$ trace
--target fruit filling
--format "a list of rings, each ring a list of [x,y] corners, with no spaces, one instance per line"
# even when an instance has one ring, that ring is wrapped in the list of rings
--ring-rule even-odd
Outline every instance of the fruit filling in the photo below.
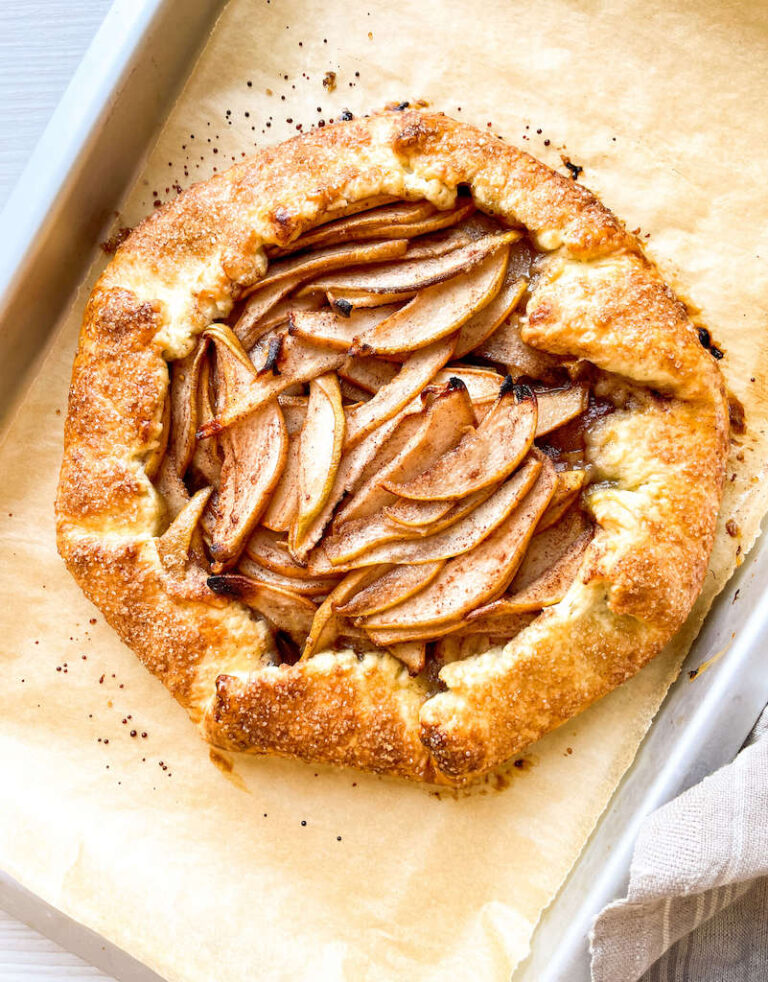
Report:
[[[589,478],[584,439],[589,423],[614,408],[591,393],[590,367],[537,350],[523,341],[526,300],[540,258],[522,229],[509,228],[477,210],[469,197],[461,196],[448,212],[424,201],[378,203],[312,229],[284,248],[270,248],[267,273],[236,306],[228,320],[210,325],[187,357],[170,365],[170,437],[154,483],[166,503],[167,527],[158,544],[160,558],[177,591],[219,602],[221,595],[239,600],[269,626],[275,664],[291,664],[328,649],[389,652],[412,673],[434,678],[436,666],[503,644],[562,599],[577,574],[593,528],[580,502]]]

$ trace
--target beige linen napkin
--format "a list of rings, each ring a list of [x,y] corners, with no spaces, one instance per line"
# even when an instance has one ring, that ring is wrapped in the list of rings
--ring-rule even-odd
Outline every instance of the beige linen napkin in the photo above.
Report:
[[[592,982],[753,982],[768,979],[768,707],[735,760],[657,811],[644,821],[634,850],[627,898],[607,906],[597,918],[591,935]]]

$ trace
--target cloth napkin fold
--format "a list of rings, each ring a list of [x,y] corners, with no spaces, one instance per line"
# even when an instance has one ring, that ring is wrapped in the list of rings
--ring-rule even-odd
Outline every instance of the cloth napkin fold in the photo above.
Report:
[[[768,706],[736,759],[649,816],[641,827],[631,864],[628,897],[607,906],[596,919],[590,938],[593,982],[756,982],[768,979]]]

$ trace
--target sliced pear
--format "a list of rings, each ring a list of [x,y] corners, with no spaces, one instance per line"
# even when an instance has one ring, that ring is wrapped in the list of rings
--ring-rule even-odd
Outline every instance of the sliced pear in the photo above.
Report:
[[[373,210],[311,230],[298,238],[286,248],[281,250],[282,254],[341,242],[396,238],[411,238],[451,226],[465,219],[475,207],[470,203],[448,211],[439,211],[429,202],[421,201],[414,203],[400,203]]]
[[[299,548],[307,530],[324,506],[333,487],[341,456],[346,428],[346,423],[338,380],[335,374],[330,373],[311,380],[308,408],[300,440],[298,486],[298,512],[292,536],[292,548]]]
[[[394,645],[419,641],[428,642],[453,633],[460,632],[464,623],[460,620],[453,621],[420,629],[414,628],[400,630],[396,629],[378,629],[374,628],[366,629],[366,634],[377,646],[389,648]]]
[[[522,560],[537,523],[553,494],[556,482],[554,468],[549,460],[543,459],[537,480],[518,507],[477,546],[447,563],[436,577],[425,589],[389,610],[364,618],[359,625],[367,629],[392,629],[417,631],[460,619],[475,608],[501,594],[513,578]]]
[[[337,605],[342,605],[373,578],[380,574],[378,570],[365,569],[353,571],[345,576],[318,608],[308,631],[301,656],[302,660],[308,659],[318,652],[327,648],[343,630],[346,620],[336,612]]]
[[[389,645],[388,649],[393,656],[407,666],[410,675],[417,675],[424,667],[426,659],[426,642],[422,641],[409,641]]]
[[[504,283],[499,291],[489,303],[481,308],[462,326],[454,354],[454,358],[461,358],[478,348],[504,321],[510,315],[521,299],[527,287],[527,280],[523,278],[510,279],[508,264]]]
[[[421,536],[435,534],[457,522],[485,501],[498,490],[502,482],[496,482],[462,498],[437,501],[410,500],[405,498],[397,499],[383,509],[383,514],[389,519],[405,529],[415,531]]]
[[[553,497],[537,528],[538,533],[557,523],[575,501],[586,480],[586,470],[563,470],[557,472],[557,486]]]
[[[246,544],[245,552],[248,558],[259,565],[277,573],[294,578],[313,578],[314,574],[310,572],[302,565],[298,563],[290,553],[286,538],[264,528],[257,527]]]
[[[558,523],[541,532],[539,525],[529,547],[525,560],[512,584],[510,592],[523,590],[548,572],[571,547],[575,542],[592,529],[591,523],[580,509],[574,507]]]
[[[253,580],[271,586],[292,591],[298,594],[314,598],[327,596],[339,582],[339,577],[310,578],[289,576],[270,570],[247,558],[240,558],[237,571]]]
[[[453,636],[459,639],[479,635],[486,635],[491,634],[500,644],[504,645],[532,623],[539,616],[539,611],[524,613],[507,613],[500,611],[474,618],[474,612],[469,614],[459,630]],[[490,603],[485,609],[490,609]]]
[[[206,339],[200,338],[196,346],[188,356],[171,364],[170,409],[172,423],[168,451],[173,460],[178,475],[182,477],[192,461],[196,444],[195,433],[198,425],[200,377],[202,364],[206,357],[208,343]]]
[[[503,364],[509,373],[517,377],[522,375],[534,378],[547,379],[561,364],[561,359],[528,345],[522,340],[519,316],[512,314],[485,340],[473,352],[480,357]]]
[[[371,393],[361,388],[345,379],[340,377],[340,387],[343,399],[346,400],[345,404],[345,408],[355,406],[359,403],[363,403],[369,401],[371,397]]]
[[[383,320],[359,334],[350,350],[351,354],[372,353],[381,356],[411,351],[427,345],[456,331],[494,298],[501,286],[505,273],[508,257],[508,248],[496,250],[466,272],[420,291],[412,301]]]
[[[190,557],[196,537],[199,537],[199,525],[204,511],[214,489],[208,487],[197,492],[178,513],[175,519],[164,533],[157,540],[157,550],[160,561],[167,573],[178,580],[185,579],[193,568],[204,574],[198,563],[190,563]]]
[[[469,218],[446,230],[422,236],[410,242],[405,258],[409,260],[435,258],[469,245],[488,235],[499,234],[499,225],[492,219],[481,213],[474,213]]]
[[[338,374],[343,378],[373,395],[394,379],[398,372],[398,366],[372,357],[364,356],[360,357],[346,357],[338,370]]]
[[[419,564],[453,557],[476,547],[497,528],[516,509],[541,470],[543,455],[531,456],[518,471],[484,502],[457,522],[435,534],[394,541],[396,537],[393,533],[391,539],[374,545],[375,535],[366,531],[365,523],[356,524],[345,537],[329,537],[324,541],[322,550],[317,550],[310,558],[308,566],[313,575],[327,575],[340,568],[368,566],[380,563],[410,563]],[[386,534],[382,524],[376,528],[379,534]],[[402,529],[397,529],[397,534],[402,536]],[[353,556],[351,560],[343,557]]]
[[[466,386],[473,403],[493,401],[498,397],[500,387],[505,377],[490,369],[453,364],[448,368],[441,370],[435,378],[434,384],[441,384],[448,381],[452,377],[459,378]]]
[[[336,296],[346,296],[349,290],[376,293],[399,294],[404,292],[421,290],[466,271],[493,252],[518,240],[521,234],[515,230],[489,234],[469,244],[433,258],[405,257],[411,261],[382,263],[368,270],[358,270],[327,275],[304,286],[301,294],[332,291]]]
[[[318,274],[327,274],[333,270],[371,263],[377,263],[403,256],[407,250],[408,242],[403,239],[395,239],[364,243],[353,242],[334,245],[306,254],[270,263],[267,273],[255,284],[255,289],[260,290],[280,281],[289,281],[295,285]]]
[[[350,449],[383,423],[394,416],[427,386],[437,373],[448,361],[452,354],[455,341],[453,336],[436,341],[427,347],[418,350],[406,360],[393,380],[382,387],[370,401],[360,406],[349,416],[345,446]]]
[[[529,387],[513,385],[510,378],[502,386],[496,404],[477,429],[465,435],[458,445],[420,475],[407,483],[383,482],[385,488],[400,497],[429,501],[459,498],[503,479],[515,469],[529,450],[536,432],[537,414],[536,398]]]
[[[408,404],[394,417],[381,425],[355,447],[344,451],[338,468],[333,486],[324,506],[306,533],[301,545],[295,552],[297,559],[305,563],[312,549],[320,539],[338,503],[346,493],[352,492],[358,487],[364,473],[385,444],[393,435],[401,424],[402,418],[413,410]]]
[[[377,308],[388,305],[400,305],[412,299],[416,295],[416,290],[388,293],[384,292],[376,293],[370,291],[360,290],[339,291],[329,290],[324,293],[308,293],[307,296],[325,296],[331,307],[346,316],[356,310],[362,310],[370,308]]]
[[[281,394],[278,398],[278,402],[282,410],[286,425],[287,432],[291,436],[299,434],[304,424],[308,406],[308,396]]]
[[[381,307],[355,311],[345,316],[333,310],[293,311],[290,317],[290,333],[304,338],[314,344],[328,347],[347,352],[357,335],[366,333],[397,310],[397,306],[389,305]]]
[[[384,480],[405,481],[432,464],[445,452],[455,446],[465,432],[473,427],[475,417],[466,388],[459,380],[452,380],[433,395],[416,431],[400,452],[374,474],[345,504],[337,516],[335,524],[372,515],[397,498],[381,486]]]
[[[215,418],[204,423],[198,429],[198,441],[220,433],[228,427],[246,418],[268,402],[295,384],[306,382],[317,376],[336,369],[343,363],[345,357],[342,353],[312,345],[302,339],[283,335],[279,351],[271,363],[255,375],[248,387],[244,387],[242,394],[220,411]]]
[[[208,504],[209,549],[213,561],[212,568],[217,573],[235,562],[253,528],[266,507],[271,493],[279,479],[287,456],[287,437],[282,412],[274,400],[246,420],[230,428],[221,438],[223,461],[218,488]],[[254,369],[231,329],[223,325],[217,325],[205,332],[215,346],[217,361],[217,376],[224,406],[239,399],[254,379]]]
[[[391,568],[353,596],[351,600],[336,607],[337,612],[348,617],[356,617],[372,614],[389,608],[413,595],[429,584],[443,567],[444,560],[420,565],[401,565]]]
[[[206,441],[197,441],[191,463],[192,470],[203,478],[205,482],[215,487],[219,484],[221,468],[221,454],[218,441],[214,438]],[[201,361],[198,385],[197,404],[197,427],[207,424],[216,417],[211,398],[211,366],[209,358],[205,357]]]
[[[565,388],[537,393],[538,413],[536,436],[539,437],[560,427],[586,410],[588,406],[589,391],[587,385],[575,384]]]
[[[281,280],[269,287],[259,290],[247,300],[239,317],[233,327],[234,332],[246,350],[250,351],[263,336],[277,327],[287,324],[290,311],[318,310],[322,302],[322,297],[311,295],[299,298],[291,295],[295,284]]]
[[[228,573],[209,577],[207,582],[210,589],[215,593],[236,598],[261,615],[277,630],[286,632],[295,643],[300,645],[310,630],[317,608],[310,599],[297,593],[251,579],[241,574]]]
[[[489,630],[495,630],[494,618],[504,618],[540,610],[558,603],[562,600],[577,575],[585,553],[594,535],[593,529],[589,528],[580,534],[558,558],[536,578],[517,589],[513,588],[507,595],[498,600],[478,608],[467,616],[470,622],[480,619]],[[521,567],[518,577],[525,581],[524,571]]]
[[[285,464],[280,478],[272,493],[267,507],[261,518],[261,522],[266,528],[276,532],[288,532],[297,520],[299,507],[299,469],[300,435],[288,435],[288,444]]]

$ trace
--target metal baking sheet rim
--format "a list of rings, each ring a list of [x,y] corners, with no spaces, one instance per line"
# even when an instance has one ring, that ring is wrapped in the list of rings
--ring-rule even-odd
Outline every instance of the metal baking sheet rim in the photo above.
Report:
[[[761,645],[768,637],[768,605],[759,602],[768,588],[768,549],[761,541],[714,604],[677,680],[670,690],[637,755],[564,884],[536,928],[530,956],[514,975],[515,982],[585,982],[590,978],[588,936],[594,918],[602,907],[625,893],[632,850],[641,821],[647,814],[734,757],[768,698],[768,680],[761,664]],[[102,214],[109,215],[130,183],[149,141],[170,106],[183,73],[223,5],[222,0],[185,0],[186,31],[163,32],[163,21],[179,11],[174,0],[115,0],[43,135],[0,220],[7,233],[0,241],[0,318],[4,325],[1,344],[10,347],[6,314],[22,290],[28,298],[41,292],[24,289],[33,271],[55,259],[57,250],[49,243],[54,216],[78,194],[88,170],[87,164],[99,155],[98,132],[107,130],[120,104],[130,103],[142,86],[141,52],[161,33],[165,58],[167,95],[145,138],[137,140],[117,183],[100,185]],[[158,976],[124,952],[33,895],[13,879],[0,872],[0,906],[92,964],[126,982],[157,982]],[[71,269],[57,309],[40,318],[49,330],[58,319],[82,274],[94,240],[91,227],[90,247],[73,250],[84,259]],[[727,648],[727,653],[691,684],[687,673]],[[739,592],[738,611],[750,610],[745,623],[734,632],[734,590]],[[1,380],[8,390],[18,370]],[[178,78],[173,78],[174,63],[178,65]]]

